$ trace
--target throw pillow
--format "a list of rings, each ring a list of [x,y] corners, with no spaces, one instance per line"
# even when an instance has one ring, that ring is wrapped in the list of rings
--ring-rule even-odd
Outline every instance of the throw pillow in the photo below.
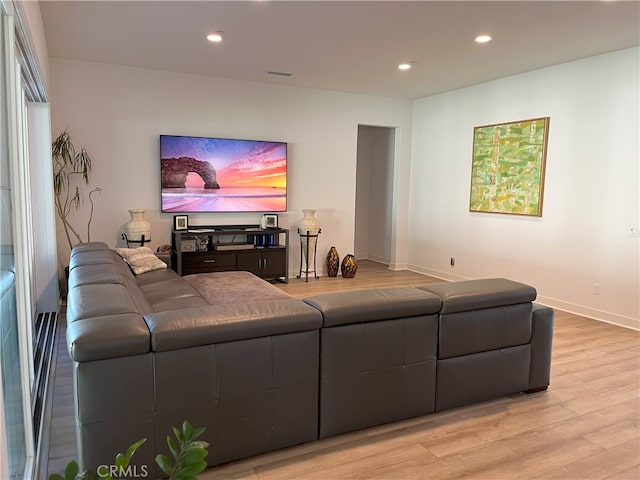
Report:
[[[123,258],[125,262],[129,265],[134,274],[138,275],[144,273],[165,268],[167,268],[167,265],[157,257],[149,247],[140,247],[136,248],[115,248],[114,251]]]

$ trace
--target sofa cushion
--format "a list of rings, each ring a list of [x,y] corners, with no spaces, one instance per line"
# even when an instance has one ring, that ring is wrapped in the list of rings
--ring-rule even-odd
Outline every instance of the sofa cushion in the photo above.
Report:
[[[287,299],[264,302],[249,302],[238,304],[226,304],[214,306],[198,307],[153,313],[143,316],[150,330],[152,350],[156,352],[260,337],[320,329],[322,322],[322,315],[316,310],[298,299]]]
[[[67,310],[67,319],[68,323],[72,323],[77,320],[81,319],[114,314],[131,313],[139,313],[127,290],[123,284],[93,284],[79,286],[70,290],[68,295]]]
[[[207,305],[207,302],[188,284],[179,276],[175,275],[156,275],[153,283],[149,277],[136,288],[149,304],[151,309],[146,313],[174,310]],[[168,270],[158,270],[160,271],[146,273],[142,276],[148,276],[157,273],[168,273]]]
[[[131,277],[122,277],[123,283],[128,293],[136,308],[136,311],[141,314],[145,314],[153,312],[154,310],[147,300],[145,296],[138,286],[133,276],[129,270]]]
[[[321,311],[323,316],[323,327],[407,317],[437,313],[440,309],[441,303],[439,298],[434,295],[414,288],[397,287],[393,288],[344,292],[339,292],[323,294],[303,299],[305,302]]]
[[[174,310],[180,310],[193,307],[207,306],[209,304],[202,297],[195,295],[187,296],[176,298],[170,298],[154,304],[152,310],[155,312],[160,312]]]
[[[75,268],[79,266],[88,265],[113,264],[113,252],[108,249],[95,251],[82,251],[76,252],[76,247],[74,247],[73,254],[70,258],[69,267],[70,273]]]
[[[79,243],[72,248],[69,257],[69,270],[72,270],[75,266],[82,265],[95,265],[101,263],[112,263],[112,257],[113,253],[107,244],[103,242],[86,242],[84,243]]]
[[[76,255],[86,253],[100,251],[110,251],[109,247],[106,243],[102,242],[85,242],[74,245],[69,257],[72,258]]]
[[[75,362],[84,362],[142,354],[150,352],[150,337],[148,329],[141,316],[133,313],[125,313],[87,318],[75,321],[67,326],[66,333],[69,354]]]
[[[70,271],[68,286],[71,289],[78,286],[93,284],[121,284],[123,281],[121,276],[114,264],[110,263],[103,263],[105,264],[91,265],[81,265],[77,266]]]
[[[164,281],[178,278],[182,278],[174,270],[166,268],[168,269],[161,269],[148,272],[138,275],[134,276],[136,283],[140,286]]]
[[[522,345],[446,359],[438,361],[436,389],[436,412],[461,406],[484,401],[526,390],[529,383],[530,355],[530,345]]]
[[[532,328],[532,302],[527,302],[513,305],[439,315],[439,327],[438,358],[442,359],[501,349],[530,343]]]
[[[425,285],[417,288],[437,294],[443,302],[439,317],[439,343],[438,358],[443,359],[527,344],[531,340],[532,302],[536,296],[536,290],[531,286],[501,278],[494,278]]]
[[[177,299],[181,298],[199,296],[197,292],[188,284],[180,278],[175,278],[157,282],[138,286],[152,307],[156,304],[162,302],[172,299]]]
[[[188,275],[183,277],[184,281],[190,285],[211,305],[216,305],[226,303],[237,303],[290,298],[292,297],[275,286],[249,272],[243,271],[229,271]]]
[[[431,284],[417,287],[422,290],[436,294],[442,301],[441,313],[445,314],[521,303],[534,301],[537,294],[535,288],[525,284],[502,278],[493,278]]]

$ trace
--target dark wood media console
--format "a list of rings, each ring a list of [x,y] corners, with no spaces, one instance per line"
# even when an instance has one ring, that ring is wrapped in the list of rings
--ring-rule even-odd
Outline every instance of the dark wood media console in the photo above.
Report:
[[[200,273],[228,271],[248,271],[264,279],[278,280],[288,284],[288,266],[289,230],[280,228],[261,228],[257,225],[245,225],[217,226],[200,226],[192,227],[187,230],[172,230],[172,265],[176,272],[181,275]]]

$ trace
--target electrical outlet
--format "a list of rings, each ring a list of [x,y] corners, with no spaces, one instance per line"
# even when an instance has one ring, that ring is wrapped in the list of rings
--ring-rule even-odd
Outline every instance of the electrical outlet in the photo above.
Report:
[[[599,295],[600,293],[600,284],[598,283],[594,283],[593,288],[593,294],[595,295]]]
[[[450,260],[450,264],[453,268],[455,265],[455,257],[451,257]]]

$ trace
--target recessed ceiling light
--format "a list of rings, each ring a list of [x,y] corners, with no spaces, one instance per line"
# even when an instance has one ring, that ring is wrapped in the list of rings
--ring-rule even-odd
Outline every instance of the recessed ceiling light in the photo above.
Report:
[[[222,31],[218,31],[207,35],[207,37],[206,37],[208,41],[213,42],[215,43],[220,42],[223,40],[223,33]]]
[[[412,61],[410,62],[398,64],[397,67],[400,70],[407,70],[411,69],[413,65],[417,63],[418,62]]]
[[[482,35],[478,35],[475,39],[475,42],[478,43],[486,43],[491,41],[492,39],[491,35],[483,34]]]

